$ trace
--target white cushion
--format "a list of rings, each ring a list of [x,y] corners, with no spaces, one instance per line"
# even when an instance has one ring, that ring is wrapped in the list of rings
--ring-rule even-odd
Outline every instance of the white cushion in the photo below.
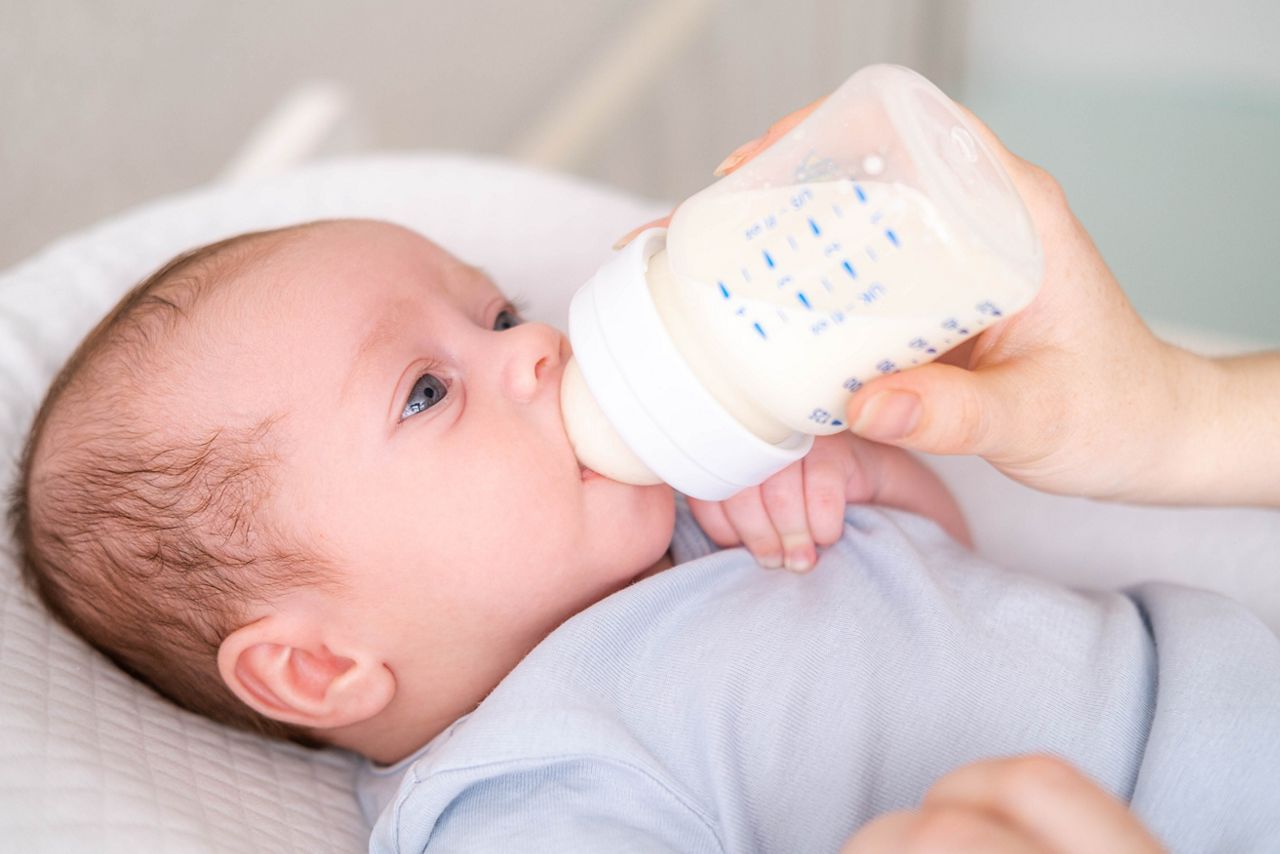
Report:
[[[6,532],[0,557],[0,851],[355,851],[364,849],[366,833],[351,792],[353,757],[334,751],[319,753],[231,731],[169,706],[49,620],[19,583]],[[319,218],[355,216],[385,218],[418,229],[466,260],[484,267],[509,294],[531,301],[531,316],[563,327],[571,292],[597,267],[618,235],[664,211],[662,207],[564,177],[537,173],[497,162],[457,156],[407,155],[327,162],[262,182],[210,188],[149,205],[62,240],[0,277],[0,486],[8,490],[23,435],[46,385],[79,339],[127,288],[179,251],[235,233]],[[1273,511],[1128,508],[1034,494],[999,477],[978,460],[934,460],[965,506],[982,550],[1005,563],[1043,574],[1107,587],[1155,576],[1192,580],[1236,595],[1280,626],[1280,515]]]
[[[367,833],[351,791],[353,757],[334,751],[318,753],[232,731],[172,707],[135,682],[47,617],[19,582],[6,530],[0,562],[0,851],[357,851],[366,848]],[[469,262],[483,266],[507,293],[532,300],[531,316],[563,326],[569,295],[589,276],[621,233],[662,213],[660,207],[574,180],[472,158],[441,156],[394,156],[325,163],[265,182],[211,188],[146,206],[61,241],[0,277],[0,485],[8,492],[23,436],[44,389],[76,343],[126,289],[179,251],[236,233],[318,218],[377,217],[417,228]]]

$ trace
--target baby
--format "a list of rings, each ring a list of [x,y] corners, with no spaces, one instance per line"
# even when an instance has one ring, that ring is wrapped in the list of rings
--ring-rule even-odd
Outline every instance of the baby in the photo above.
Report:
[[[915,804],[935,778],[972,759],[1040,750],[1076,763],[1179,850],[1245,850],[1280,836],[1280,642],[1242,608],[1211,594],[1152,584],[1129,594],[1082,594],[990,567],[959,544],[964,524],[941,484],[907,455],[842,436],[822,440],[804,475],[839,487],[811,522],[826,550],[811,574],[762,571],[743,548],[716,549],[692,513],[727,546],[730,530],[716,506],[678,500],[668,486],[629,486],[582,472],[564,434],[557,393],[569,346],[550,326],[524,322],[491,280],[414,233],[385,223],[339,220],[238,237],[179,257],[131,292],[85,340],[55,381],[32,429],[11,514],[29,579],[53,613],[124,668],[182,706],[235,726],[367,756],[359,791],[377,850],[530,850],[829,851],[875,815]],[[898,509],[842,505],[870,498]]]

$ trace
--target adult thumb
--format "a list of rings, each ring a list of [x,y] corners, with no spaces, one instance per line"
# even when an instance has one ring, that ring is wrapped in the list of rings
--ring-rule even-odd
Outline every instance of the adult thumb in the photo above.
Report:
[[[851,398],[846,413],[851,430],[864,438],[928,453],[986,455],[997,449],[1002,438],[997,432],[1008,422],[1001,415],[1005,405],[994,388],[993,371],[976,372],[945,364],[933,363],[872,381]]]

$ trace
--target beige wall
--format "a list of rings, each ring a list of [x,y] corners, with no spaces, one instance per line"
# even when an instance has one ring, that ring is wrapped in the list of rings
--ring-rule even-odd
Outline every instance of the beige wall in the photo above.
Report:
[[[650,4],[622,0],[369,0],[4,0],[0,13],[0,267],[13,263],[55,237],[150,197],[203,183],[215,177],[254,126],[293,86],[317,78],[336,81],[352,95],[359,148],[448,148],[504,154]],[[714,5],[709,22],[613,129],[570,166],[575,172],[664,199],[697,189],[723,155],[779,115],[829,89],[862,63],[887,58],[941,71],[930,48],[929,0],[788,0],[729,0]]]
[[[172,0],[8,0],[0,5],[0,186],[4,200],[0,230],[0,265],[15,260],[55,236],[149,197],[206,182],[229,160],[252,127],[294,85],[319,76],[348,86],[378,146],[494,150],[537,111],[539,101],[573,73],[576,57],[614,23],[625,3],[619,0],[513,2],[473,0],[464,3],[307,0]]]
[[[440,148],[503,154],[515,152],[551,109],[656,8],[707,7],[706,21],[614,118],[558,166],[656,199],[675,199],[704,185],[718,159],[781,114],[829,90],[858,66],[879,60],[915,66],[973,107],[1019,152],[1051,168],[1143,313],[1280,344],[1280,240],[1275,239],[1280,162],[1280,8],[1274,0],[1075,0],[1071,3],[979,0],[260,0],[2,0],[0,21],[0,268],[17,261],[56,237],[150,198],[214,180],[265,114],[299,83],[332,80],[349,93],[352,113],[329,150]]]

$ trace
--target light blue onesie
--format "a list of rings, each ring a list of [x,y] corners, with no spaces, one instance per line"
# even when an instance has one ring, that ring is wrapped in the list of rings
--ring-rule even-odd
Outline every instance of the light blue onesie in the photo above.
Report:
[[[933,780],[962,764],[989,757],[1044,750],[1063,756],[1119,796],[1175,851],[1280,851],[1280,641],[1244,608],[1214,594],[1149,584],[1128,594],[1084,594],[993,567],[955,544],[930,521],[900,512],[850,506],[843,536],[806,576],[760,569],[744,549],[715,550],[680,502],[673,545],[676,568],[639,582],[578,614],[547,637],[475,710],[411,757],[391,768],[365,767],[359,797],[373,828],[371,852],[834,852],[858,827],[883,812],[916,806]]]

